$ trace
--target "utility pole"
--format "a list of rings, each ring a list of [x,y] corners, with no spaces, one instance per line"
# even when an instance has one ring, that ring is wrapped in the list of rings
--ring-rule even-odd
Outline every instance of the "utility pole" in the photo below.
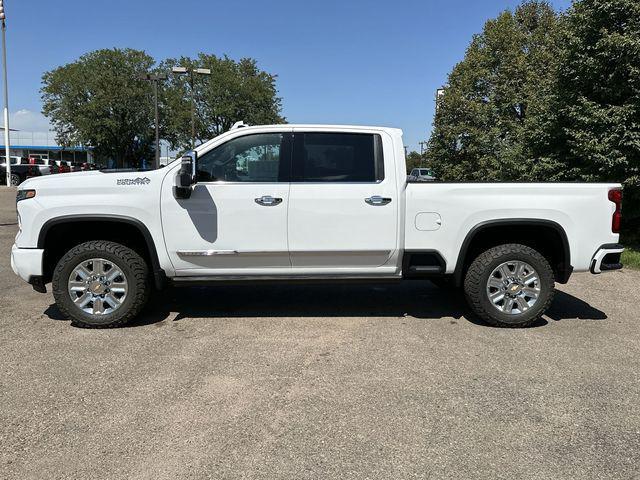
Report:
[[[194,68],[190,69],[186,67],[174,66],[172,72],[179,75],[186,74],[189,76],[189,80],[191,99],[191,148],[195,149],[195,102],[194,79],[195,75],[211,75],[211,70],[207,68]]]
[[[3,0],[0,0],[0,16],[2,35],[2,46],[3,68],[4,90],[4,135],[6,164],[6,183],[7,187],[11,187],[11,166],[10,147],[9,124],[8,82],[6,48],[6,15],[4,9],[4,4]]]
[[[154,168],[157,169],[160,167],[160,153],[159,130],[159,120],[158,97],[158,82],[167,79],[167,75],[161,74],[155,74],[145,73],[141,75],[141,79],[152,82],[154,87],[154,100],[155,122],[155,157]]]
[[[427,148],[428,141],[421,141],[419,142],[420,150],[420,154],[423,155]]]

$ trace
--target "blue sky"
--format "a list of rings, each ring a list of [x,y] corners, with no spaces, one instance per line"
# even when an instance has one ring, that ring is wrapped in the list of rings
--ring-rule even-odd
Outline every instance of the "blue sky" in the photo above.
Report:
[[[145,50],[156,59],[183,55],[192,56],[201,51],[238,58],[246,56],[256,58],[261,68],[278,75],[277,85],[283,101],[283,112],[290,123],[342,123],[384,125],[404,128],[406,145],[418,150],[418,141],[428,138],[433,114],[435,89],[444,83],[451,68],[462,58],[472,35],[480,31],[485,21],[507,8],[513,9],[519,2],[515,0],[401,0],[393,2],[354,0],[291,1],[287,0],[183,0],[179,1],[151,0],[5,0],[8,20],[8,49],[11,126],[25,130],[47,130],[46,120],[40,114],[40,79],[44,71],[74,60],[83,53],[97,48],[128,47]],[[555,9],[565,10],[571,0],[552,0]]]

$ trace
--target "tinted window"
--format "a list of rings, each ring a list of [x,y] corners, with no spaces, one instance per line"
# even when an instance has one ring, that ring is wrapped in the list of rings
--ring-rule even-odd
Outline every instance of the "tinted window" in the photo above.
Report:
[[[295,135],[294,160],[294,181],[318,182],[376,182],[384,179],[384,168],[381,137],[379,135],[338,133],[306,133]]]
[[[277,182],[279,177],[281,153],[283,146],[284,134],[258,134],[239,137],[231,140],[198,157],[197,168],[197,175],[198,181],[205,182],[217,181],[236,182]]]

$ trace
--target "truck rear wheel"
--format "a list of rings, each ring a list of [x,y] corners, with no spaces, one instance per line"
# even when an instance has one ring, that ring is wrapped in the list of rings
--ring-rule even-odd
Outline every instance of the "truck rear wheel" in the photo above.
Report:
[[[467,300],[474,313],[491,325],[502,327],[528,327],[541,317],[549,307],[554,295],[554,276],[551,267],[545,257],[535,250],[527,246],[518,244],[507,244],[494,247],[480,254],[468,268],[464,281],[464,289]]]
[[[58,307],[64,315],[71,319],[73,325],[88,328],[109,328],[123,325],[135,317],[145,305],[149,294],[148,267],[140,255],[125,246],[109,241],[89,241],[73,248],[62,257],[54,270],[52,281],[53,294]]]

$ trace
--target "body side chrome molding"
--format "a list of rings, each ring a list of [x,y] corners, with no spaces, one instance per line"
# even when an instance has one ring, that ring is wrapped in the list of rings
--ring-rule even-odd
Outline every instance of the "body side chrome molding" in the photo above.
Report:
[[[236,255],[240,253],[235,250],[178,250],[176,253],[180,256],[185,256],[189,257],[198,256],[205,256],[226,255]]]
[[[294,251],[290,252],[284,251],[249,251],[227,250],[216,250],[210,249],[208,250],[177,250],[176,253],[180,256],[188,257],[203,256],[232,255],[264,255],[268,254],[273,255],[284,255],[293,254],[303,256],[312,256],[331,255],[342,254],[367,256],[372,255],[388,255],[392,252],[389,250],[363,251],[319,251],[315,252],[309,251]]]

